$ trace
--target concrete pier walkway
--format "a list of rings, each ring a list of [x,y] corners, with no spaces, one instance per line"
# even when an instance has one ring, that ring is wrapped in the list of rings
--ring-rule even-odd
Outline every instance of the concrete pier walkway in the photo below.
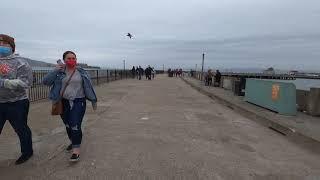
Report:
[[[308,141],[312,140],[320,143],[320,117],[314,117],[298,111],[296,116],[284,116],[266,109],[249,103],[244,101],[244,97],[240,96],[235,96],[232,91],[226,90],[222,88],[204,86],[204,83],[196,79],[189,77],[184,77],[183,80],[194,88],[212,98],[244,115],[252,120],[254,119],[258,121],[262,124],[269,127],[270,126],[274,128],[280,132],[293,138],[294,139],[300,138],[304,138],[303,141]]]
[[[59,179],[63,180],[72,179],[138,179],[188,179],[192,180],[201,179],[219,180],[224,179],[247,180],[254,179],[261,180],[282,179],[295,180],[320,178],[320,155],[308,148],[288,140],[287,138],[241,115],[235,111],[204,95],[193,89],[179,78],[169,78],[165,76],[158,76],[154,81],[122,80],[96,87],[99,98],[99,109],[94,113],[89,103],[84,125],[84,135],[82,147],[81,161],[75,164],[71,164],[67,161],[70,155],[64,151],[68,143],[62,122],[58,117],[49,116],[50,102],[40,102],[31,105],[30,116],[30,123],[33,133],[35,155],[30,161],[20,166],[13,165],[15,159],[19,154],[17,138],[8,123],[0,137],[0,180],[15,179],[44,179],[49,180]]]

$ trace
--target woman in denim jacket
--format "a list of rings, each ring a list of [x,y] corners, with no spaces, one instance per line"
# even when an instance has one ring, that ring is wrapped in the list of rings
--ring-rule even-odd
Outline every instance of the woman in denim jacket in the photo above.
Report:
[[[81,126],[82,122],[86,109],[86,99],[91,101],[94,111],[97,107],[97,98],[95,92],[93,88],[92,83],[88,74],[85,70],[76,66],[77,61],[76,54],[71,51],[66,51],[63,55],[64,64],[61,62],[56,66],[55,70],[49,73],[44,77],[43,82],[46,85],[51,86],[49,97],[54,103],[62,99],[63,105],[63,114],[62,112],[61,117],[66,127],[67,134],[71,142],[71,144],[67,147],[67,151],[72,151],[72,155],[70,161],[74,162],[79,160],[80,154],[80,147],[82,139],[82,133]],[[61,97],[61,91],[65,88],[64,92],[63,97]],[[65,87],[69,78],[70,81],[66,88]]]

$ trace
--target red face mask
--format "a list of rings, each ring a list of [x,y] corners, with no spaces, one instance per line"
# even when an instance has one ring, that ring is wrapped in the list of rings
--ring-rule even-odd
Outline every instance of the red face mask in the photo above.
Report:
[[[68,68],[74,68],[75,67],[77,63],[76,60],[70,60],[66,61],[66,64]]]

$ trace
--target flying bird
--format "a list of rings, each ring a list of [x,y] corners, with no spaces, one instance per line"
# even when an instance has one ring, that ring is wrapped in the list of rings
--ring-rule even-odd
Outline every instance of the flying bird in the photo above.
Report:
[[[133,36],[132,37],[131,33],[128,33],[127,35],[131,40]]]

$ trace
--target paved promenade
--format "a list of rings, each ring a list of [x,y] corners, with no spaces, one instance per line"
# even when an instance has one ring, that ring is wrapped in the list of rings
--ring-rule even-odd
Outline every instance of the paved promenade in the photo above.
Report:
[[[62,122],[58,117],[49,116],[50,103],[45,101],[32,104],[30,112],[30,124],[33,133],[35,156],[28,162],[20,166],[14,166],[14,160],[19,154],[17,139],[8,123],[0,137],[0,180],[44,179],[48,180],[89,179],[134,179],[138,180],[151,179],[186,179],[195,180],[199,179],[222,180],[271,180],[278,179],[285,180],[320,179],[320,154],[305,146],[291,141],[286,137],[271,130],[251,119],[244,116],[215,100],[211,99],[192,88],[179,78],[169,78],[165,76],[159,76],[153,81],[123,80],[114,82],[97,87],[97,92],[99,99],[99,109],[94,113],[88,102],[88,109],[84,125],[84,136],[82,148],[81,161],[76,164],[71,164],[67,161],[70,155],[64,151],[68,143]]]
[[[204,86],[204,83],[196,79],[189,77],[184,77],[183,80],[194,88],[198,90],[204,94],[212,98],[244,115],[252,120],[255,120],[264,125],[268,127],[270,126],[274,128],[280,132],[286,135],[291,137],[291,139],[299,139],[303,138],[302,141],[308,141],[312,140],[317,142],[320,146],[320,117],[314,117],[298,111],[296,116],[285,116],[257,106],[244,101],[244,97],[240,96],[235,96],[232,91],[221,88],[214,87]],[[319,152],[320,152],[320,148],[318,147]]]

